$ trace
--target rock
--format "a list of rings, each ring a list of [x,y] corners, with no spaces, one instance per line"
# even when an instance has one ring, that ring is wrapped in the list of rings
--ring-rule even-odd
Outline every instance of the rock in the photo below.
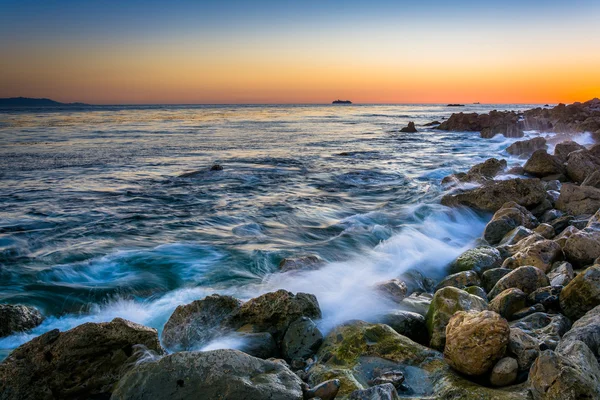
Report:
[[[600,398],[600,373],[598,373],[598,363],[589,353],[589,349],[585,350],[586,346],[581,346],[582,356],[577,358],[584,359],[584,364],[550,350],[547,350],[541,353],[532,366],[529,377],[529,383],[534,400],[561,400],[594,399]]]
[[[322,343],[323,339],[323,335],[314,322],[310,318],[302,317],[301,318],[291,323],[288,328],[283,338],[282,345],[282,351],[283,357],[287,360],[292,360],[296,358],[300,358],[305,359],[311,357],[318,349]]]
[[[492,290],[488,293],[488,297],[492,299],[503,291],[510,288],[517,288],[521,290],[526,294],[530,293],[541,287],[549,286],[549,281],[543,271],[533,266],[520,266],[500,279],[496,284]]]
[[[585,149],[572,152],[568,155],[566,166],[566,171],[569,178],[575,182],[580,183],[584,181],[590,175],[594,172],[600,170],[600,158],[595,156],[589,151]]]
[[[484,272],[482,275],[482,280],[483,288],[487,291],[485,292],[490,292],[496,283],[503,277],[513,270],[506,268],[494,268]]]
[[[542,312],[542,313],[546,311],[544,306],[543,305],[538,303],[539,304],[534,304],[533,306],[529,306],[519,310],[513,314],[512,319],[515,320],[519,320],[524,318],[535,313]]]
[[[26,331],[34,328],[43,322],[44,318],[40,312],[35,308],[23,305],[0,304],[0,338],[13,334],[13,333]]]
[[[430,278],[424,276],[419,270],[415,269],[410,269],[403,272],[398,277],[401,281],[405,283],[408,289],[408,293],[419,292],[428,292],[432,291],[435,285],[434,281]]]
[[[527,300],[529,305],[542,304],[546,310],[559,310],[559,297],[562,290],[564,286],[546,286],[548,287],[543,287],[536,290],[529,295]]]
[[[503,247],[515,245],[522,240],[530,236],[534,235],[534,232],[530,229],[526,228],[522,226],[518,226],[507,233],[498,244],[499,247]]]
[[[544,223],[548,223],[551,221],[563,216],[563,213],[560,211],[555,209],[551,209],[551,210],[546,211],[541,218],[540,221]],[[550,225],[551,226],[552,226],[554,230],[554,226]]]
[[[586,177],[581,186],[588,186],[600,189],[600,171],[596,170]]]
[[[425,124],[423,125],[426,126],[435,126],[440,125],[440,122],[436,120],[433,121]]]
[[[210,171],[220,171],[224,169],[223,166],[222,166],[218,164],[215,164],[211,166]]]
[[[155,362],[139,364],[120,380],[111,399],[115,400],[158,399],[229,399],[233,400],[242,399],[250,400],[277,399],[283,400],[304,399],[301,387],[302,381],[283,364],[253,357],[236,350],[214,350],[205,352],[179,352],[168,355]]]
[[[446,343],[444,351],[444,356],[452,367],[465,374],[474,376],[481,375],[489,371],[499,359],[504,356],[509,339],[510,328],[506,320],[496,313],[491,311],[483,311],[479,312],[473,311],[459,311],[449,321],[446,331]]]
[[[162,341],[166,348],[175,351],[189,350],[194,349],[198,350],[212,340],[228,332],[222,325],[225,318],[240,307],[242,303],[233,297],[214,294],[201,300],[198,300],[186,305],[181,305],[177,307],[163,328],[162,337]]]
[[[573,269],[571,264],[567,262],[559,262],[554,265],[551,270],[547,275],[550,282],[551,286],[566,286],[575,276]]]
[[[545,272],[549,271],[553,262],[554,262],[561,258],[563,254],[559,244],[551,240],[542,240],[531,245],[508,258],[503,262],[502,267],[513,269],[523,266],[533,266]]]
[[[518,364],[518,369],[521,371],[528,371],[531,366],[540,353],[540,341],[527,334],[523,330],[516,328],[511,328],[510,333],[508,347],[508,353],[514,356]]]
[[[332,379],[319,384],[310,389],[304,391],[304,398],[309,399],[318,398],[322,400],[334,400],[339,390],[341,384],[338,379]]]
[[[551,239],[555,236],[555,232],[553,227],[551,225],[544,223],[542,223],[534,229],[534,232],[539,234],[546,239]]]
[[[410,121],[407,126],[400,129],[400,132],[411,133],[413,133],[418,132],[415,126],[414,122]]]
[[[575,233],[579,231],[578,229],[573,226],[568,226],[557,236],[556,236],[554,240],[563,250],[569,237],[573,235]]]
[[[566,317],[561,314],[549,314],[541,312],[537,312],[515,321],[511,322],[510,325],[513,328],[518,328],[545,345],[547,348],[554,349],[556,348],[561,338],[571,327],[571,323]]]
[[[390,383],[397,389],[402,389],[406,387],[402,385],[405,380],[404,373],[399,370],[391,370],[383,372],[378,371],[374,371],[374,375],[376,375],[376,377],[368,382],[369,385],[373,386]]]
[[[522,226],[531,229],[535,228],[538,224],[537,219],[525,208],[512,201],[502,204],[502,206],[494,215],[491,220],[486,226],[484,232],[484,239],[491,244],[497,244],[510,232],[517,227]]]
[[[256,298],[251,299],[232,312],[227,318],[225,325],[237,329],[245,325],[252,325],[254,332],[268,332],[272,334],[276,342],[280,343],[287,328],[294,321],[302,317],[307,317],[313,319],[321,319],[321,312],[318,302],[315,296],[311,294],[299,293],[295,295],[290,292],[283,290],[277,290],[279,291],[267,293]]]
[[[562,232],[567,228],[569,227],[571,223],[574,219],[574,217],[570,215],[563,215],[550,221],[547,222],[554,228],[555,232],[561,233]]]
[[[286,272],[300,270],[313,270],[318,269],[324,265],[325,261],[317,255],[308,255],[304,256],[289,258],[284,258],[279,264],[279,268],[281,272]]]
[[[413,293],[401,302],[400,307],[402,310],[414,312],[423,316],[427,314],[430,305],[434,295],[427,293]]]
[[[384,315],[378,319],[378,322],[388,325],[398,333],[411,339],[416,342],[424,345],[428,344],[428,334],[424,316],[420,314],[408,311],[399,310],[395,310]]]
[[[537,137],[528,140],[518,141],[513,143],[506,149],[507,153],[517,156],[527,156],[531,154],[535,151],[541,149],[545,150],[548,146],[546,144],[546,139],[542,137]]]
[[[485,290],[479,286],[470,286],[463,289],[470,294],[479,297],[485,301],[487,302],[488,301],[487,296],[487,294]]]
[[[461,254],[453,263],[450,267],[450,272],[452,274],[464,271],[474,271],[480,274],[490,269],[500,267],[502,260],[499,251],[493,247],[481,246],[476,248],[468,250]]]
[[[109,398],[115,384],[135,363],[142,354],[136,350],[137,344],[157,353],[162,353],[156,330],[121,319],[117,318],[110,322],[104,323],[86,323],[65,332],[60,332],[56,329],[39,336],[15,349],[0,365],[0,399],[68,399]]]
[[[278,356],[279,350],[272,335],[267,332],[260,332],[256,333],[248,332],[241,332],[233,335],[234,338],[238,338],[242,341],[242,345],[238,349],[254,357],[265,359]]]
[[[558,175],[562,175],[565,171],[563,166],[559,159],[547,153],[543,148],[535,151],[523,167],[525,172],[530,175],[542,178],[543,177]]]
[[[390,382],[385,384],[377,385],[367,389],[357,390],[350,394],[349,400],[401,400],[394,386]]]
[[[481,282],[477,273],[473,271],[462,271],[448,276],[441,281],[436,287],[436,291],[444,287],[450,286],[458,288],[463,289],[469,286],[475,286],[480,285]]]
[[[568,155],[573,152],[579,150],[584,150],[585,147],[573,141],[563,141],[565,142],[558,143],[555,147],[554,155],[563,163],[567,162]]]
[[[490,383],[494,386],[502,387],[503,386],[507,386],[512,384],[516,381],[518,370],[518,363],[514,358],[506,357],[499,360],[493,368],[491,374],[490,379]]]
[[[566,332],[562,338],[557,350],[559,351],[574,341],[582,341],[593,352],[596,358],[600,358],[600,306],[597,306],[588,312],[574,323],[569,331]]]
[[[495,158],[490,158],[483,162],[475,165],[467,172],[467,177],[472,177],[472,179],[468,179],[468,181],[473,181],[477,177],[485,179],[491,179],[493,178],[502,172],[507,168],[507,164],[506,160],[499,160]]]
[[[495,312],[507,319],[511,319],[513,314],[526,306],[527,296],[523,291],[517,288],[509,288],[500,293],[490,302],[488,306],[490,310]]]
[[[556,203],[556,208],[567,213],[572,215],[593,214],[600,208],[600,189],[588,186],[579,186],[567,183],[562,186],[560,197]]]
[[[406,283],[399,279],[390,279],[390,280],[376,284],[375,289],[381,294],[388,299],[394,302],[399,303],[406,297],[408,292],[408,288]]]
[[[565,256],[573,265],[580,266],[586,266],[592,264],[594,260],[600,256],[600,229],[589,227],[577,232],[573,232],[565,241],[563,248]]]
[[[520,240],[515,244],[503,244],[498,246],[498,249],[503,258],[507,258],[527,249],[527,248],[536,243],[545,240],[542,236],[532,231],[531,235],[527,236]]]
[[[471,295],[464,291],[453,287],[445,287],[436,292],[426,317],[426,323],[430,338],[430,347],[437,349],[444,349],[446,337],[446,327],[451,317],[458,311],[465,311],[469,310],[480,311],[487,310],[487,305],[484,300],[476,296]]]
[[[584,314],[600,304],[600,265],[594,265],[579,274],[568,284],[562,290],[560,296],[560,306],[566,316],[573,320],[576,320],[584,316]]]
[[[498,134],[502,134],[507,137],[522,137],[523,133],[518,124],[519,116],[513,112],[501,112],[493,110],[488,114],[482,114],[472,113],[468,114],[462,113],[454,113],[437,128],[441,130],[456,131],[477,131],[481,132],[481,137],[490,138]]]
[[[543,201],[546,197],[546,193],[539,179],[524,179],[516,178],[507,180],[486,182],[479,187],[468,191],[448,194],[443,197],[441,203],[447,206],[457,206],[462,205],[483,211],[494,212],[500,209],[505,202],[512,201],[525,207],[532,207],[537,205]]]

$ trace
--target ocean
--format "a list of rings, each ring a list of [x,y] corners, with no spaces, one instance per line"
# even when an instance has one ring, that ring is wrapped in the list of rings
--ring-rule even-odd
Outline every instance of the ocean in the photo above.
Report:
[[[322,330],[349,319],[369,319],[392,306],[374,292],[373,285],[414,268],[438,280],[445,274],[445,266],[466,249],[474,246],[490,216],[463,209],[450,209],[440,205],[441,178],[494,156],[508,158],[504,149],[517,139],[481,139],[478,132],[442,132],[422,125],[451,116],[451,112],[487,112],[491,110],[526,110],[535,105],[469,105],[459,108],[436,105],[209,105],[205,106],[102,106],[69,108],[0,110],[0,302],[37,306],[48,319],[33,331],[0,339],[0,358],[29,339],[55,328],[66,330],[85,322],[100,322],[122,317],[160,330],[176,306],[216,293],[231,294],[244,300],[278,288],[315,294],[323,311]],[[316,254],[326,262],[317,270],[281,272],[278,266],[282,258]],[[411,121],[415,121],[419,133],[399,133]],[[224,169],[209,170],[216,163]]]

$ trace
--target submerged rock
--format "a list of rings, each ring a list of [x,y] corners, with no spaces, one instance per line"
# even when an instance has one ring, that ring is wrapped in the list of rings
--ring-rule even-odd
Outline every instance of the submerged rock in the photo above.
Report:
[[[298,257],[284,258],[279,264],[279,268],[281,272],[285,272],[299,270],[312,270],[317,269],[324,265],[325,261],[317,255],[307,255]]]
[[[44,318],[40,312],[35,308],[23,305],[0,304],[0,338],[18,332],[23,332],[35,328],[43,322]]]
[[[351,393],[348,400],[399,400],[400,398],[395,387],[391,383],[387,383],[374,386],[370,388],[366,389],[357,390]]]
[[[204,352],[179,352],[168,355],[155,362],[142,363],[133,369],[119,381],[111,398],[115,400],[170,399],[212,399],[235,400],[239,399],[254,400],[272,399],[277,400],[303,400],[302,381],[291,371],[281,363],[256,358],[236,350],[216,350]]]
[[[113,390],[114,385],[132,367],[142,354],[136,351],[136,346],[140,345],[147,349],[158,353],[162,353],[156,330],[121,319],[117,318],[110,322],[104,323],[86,323],[65,332],[53,330],[33,339],[14,350],[0,365],[0,399],[42,399],[51,398],[64,399],[109,398]]]

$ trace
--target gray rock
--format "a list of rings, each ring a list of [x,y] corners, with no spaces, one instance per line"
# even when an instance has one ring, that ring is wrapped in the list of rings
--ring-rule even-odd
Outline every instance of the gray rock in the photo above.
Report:
[[[596,170],[589,175],[587,177],[583,182],[581,185],[584,186],[588,186],[600,189],[600,170]]]
[[[238,349],[254,357],[265,359],[278,356],[279,352],[277,345],[271,334],[267,332],[254,333],[248,332],[242,332],[235,335],[242,340],[242,346]]]
[[[549,279],[552,286],[566,286],[575,276],[573,269],[571,264],[567,262],[559,262],[555,264],[547,275]]]
[[[428,344],[428,335],[424,316],[414,312],[399,310],[395,310],[380,317],[377,322],[378,322],[388,325],[398,333],[411,339],[420,344]]]
[[[375,289],[382,295],[392,301],[399,303],[407,296],[408,292],[408,287],[406,283],[399,279],[394,278],[384,282],[379,283],[375,285]]]
[[[400,398],[394,386],[390,383],[385,383],[387,384],[377,385],[367,389],[353,391],[350,395],[349,400],[399,400]]]
[[[519,141],[512,143],[506,150],[508,154],[519,156],[527,156],[531,154],[535,151],[541,149],[547,149],[546,139],[542,137],[537,137],[527,140]]]
[[[296,358],[300,358],[305,359],[310,357],[316,352],[323,341],[323,335],[316,325],[310,318],[303,317],[290,324],[283,338],[282,345],[282,351],[283,355],[286,360],[292,360]]]
[[[513,314],[512,319],[517,320],[524,318],[535,313],[541,312],[543,313],[546,311],[543,305],[538,303],[531,306],[529,306],[519,310]]]
[[[505,268],[494,268],[484,272],[482,275],[482,282],[483,288],[487,291],[485,292],[490,292],[492,289],[500,279],[512,271],[511,269]]]
[[[535,360],[539,355],[541,342],[520,329],[516,328],[511,328],[510,331],[508,347],[508,353],[512,355],[516,358],[518,365],[519,371],[528,371]]]
[[[403,310],[408,311],[414,312],[423,316],[427,314],[434,295],[427,293],[413,293],[401,302],[399,307]]]
[[[524,170],[527,174],[541,178],[549,176],[562,175],[565,171],[562,162],[556,157],[549,154],[543,149],[539,149],[534,152],[524,166]]]
[[[554,349],[556,348],[561,338],[571,327],[571,323],[568,318],[567,318],[561,314],[550,314],[538,312],[517,320],[510,323],[511,328],[517,328],[523,331],[540,342],[545,344],[547,348]]]
[[[305,255],[296,257],[284,258],[279,264],[279,268],[281,272],[286,272],[300,270],[314,270],[321,267],[326,263],[323,259],[316,255]]]
[[[23,305],[0,304],[0,337],[11,335],[13,333],[26,331],[34,328],[43,322],[44,318],[40,312],[35,308]]]
[[[573,141],[564,141],[557,144],[555,147],[554,155],[563,163],[567,161],[568,155],[572,152],[579,150],[585,149],[585,147]]]
[[[488,301],[487,294],[485,290],[479,286],[470,286],[463,289],[468,293],[479,297],[482,299],[487,302]]]
[[[595,171],[600,170],[600,158],[596,157],[595,155],[586,149],[582,149],[570,153],[567,158],[566,167],[567,174],[572,181],[579,183],[585,181],[585,179]]]
[[[588,312],[574,323],[569,331],[564,334],[557,349],[559,351],[571,342],[580,341],[586,344],[589,349],[593,352],[596,357],[600,359],[600,306],[597,306]]]
[[[500,359],[493,368],[490,377],[490,383],[494,386],[500,387],[510,385],[516,381],[518,370],[518,365],[517,361],[513,358],[505,357]]]

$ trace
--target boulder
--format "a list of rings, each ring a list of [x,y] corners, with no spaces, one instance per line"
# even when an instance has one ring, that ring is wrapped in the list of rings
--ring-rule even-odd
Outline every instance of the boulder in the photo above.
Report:
[[[524,318],[535,313],[541,312],[543,313],[546,311],[543,305],[538,303],[531,306],[526,307],[514,313],[512,317],[513,320],[519,320]]]
[[[399,307],[403,310],[413,312],[425,316],[428,311],[434,295],[427,293],[413,293],[406,298],[400,303]]]
[[[549,282],[544,272],[533,266],[522,266],[515,269],[511,272],[500,279],[488,294],[488,298],[492,299],[505,290],[511,288],[517,288],[521,290],[526,294],[530,293],[541,287],[549,286]]]
[[[585,147],[573,141],[563,141],[563,142],[556,144],[554,152],[555,157],[557,157],[562,163],[566,162],[569,154],[575,151],[581,150],[585,150]]]
[[[242,303],[233,297],[214,294],[186,305],[181,305],[177,307],[163,328],[162,337],[162,342],[166,348],[175,351],[179,351],[195,349],[199,350],[203,346],[212,340],[226,333],[227,330],[222,326],[224,320],[234,311],[238,309]]]
[[[508,347],[508,353],[514,356],[518,364],[518,369],[521,371],[528,371],[531,366],[540,353],[540,346],[542,343],[519,328],[511,328],[510,333]]]
[[[600,306],[596,306],[573,324],[570,330],[565,333],[557,349],[559,351],[570,343],[577,341],[583,342],[594,354],[600,360]]]
[[[44,318],[40,312],[35,308],[23,305],[0,304],[0,338],[13,334],[13,333],[26,331],[35,328],[43,322]]]
[[[395,310],[378,318],[378,322],[388,325],[398,333],[409,338],[414,341],[421,344],[426,345],[428,344],[428,334],[425,322],[425,319],[423,315],[413,312],[401,310]]]
[[[600,229],[589,227],[571,234],[565,241],[563,248],[565,256],[573,265],[581,267],[592,264],[594,260],[600,256]]]
[[[463,289],[469,286],[476,286],[480,285],[480,278],[476,272],[471,270],[472,271],[464,271],[449,275],[440,282],[436,287],[436,291],[444,287],[450,286],[458,288]]]
[[[600,304],[600,265],[595,265],[588,268],[584,271],[580,273],[568,284],[563,289],[560,295],[560,306],[566,316],[573,320],[576,320],[582,317],[589,311]]]
[[[302,317],[307,317],[313,319],[321,319],[321,312],[318,302],[315,296],[311,294],[299,293],[295,295],[290,292],[283,290],[277,290],[279,291],[267,293],[256,298],[251,299],[232,312],[225,321],[225,325],[234,329],[238,329],[245,325],[251,325],[254,332],[267,332],[271,333],[278,344],[279,344],[285,332],[290,324],[294,321]]]
[[[581,186],[587,186],[594,187],[600,189],[600,171],[596,170],[586,177],[584,181],[582,182]]]
[[[511,269],[505,268],[494,268],[484,272],[482,275],[482,280],[483,288],[489,293],[500,279],[512,271]]]
[[[470,286],[463,289],[470,294],[481,298],[485,301],[487,302],[487,294],[485,290],[482,287],[478,286]]]
[[[266,359],[278,356],[279,354],[279,349],[272,335],[267,332],[237,332],[227,336],[234,339],[238,339],[242,342],[237,349],[245,353],[258,358]]]
[[[324,265],[325,261],[317,255],[305,255],[303,256],[294,257],[286,258],[282,259],[278,266],[281,272],[286,272],[300,270],[313,270],[318,269]]]
[[[400,397],[399,397],[395,387],[390,383],[385,384],[377,385],[367,389],[357,390],[351,393],[348,400],[400,400]]]
[[[567,262],[556,262],[553,266],[549,273],[547,275],[551,285],[554,286],[566,286],[575,276],[573,269],[571,264]]]
[[[556,204],[557,209],[572,215],[593,214],[600,208],[600,189],[589,186],[578,186],[574,184],[565,183],[561,189],[560,196]]]
[[[501,247],[511,246],[516,244],[522,240],[534,234],[534,232],[530,229],[526,228],[522,226],[518,226],[507,233],[501,240],[498,244],[500,248]]]
[[[528,295],[527,301],[529,305],[542,304],[546,310],[559,310],[559,297],[562,290],[564,286],[558,285],[560,286],[549,286],[540,288]]]
[[[527,296],[523,291],[517,288],[509,288],[499,294],[488,304],[489,310],[496,312],[503,317],[510,320],[513,314],[526,306]]]
[[[489,181],[472,190],[455,193],[451,193],[444,196],[441,201],[445,206],[457,206],[461,205],[473,208],[481,211],[494,212],[500,209],[502,205],[509,201],[513,201],[525,207],[534,207],[543,201],[546,197],[546,192],[540,180],[538,179],[524,179],[517,178],[513,179],[498,181]]]
[[[375,287],[376,291],[388,299],[394,302],[399,303],[407,296],[408,292],[408,287],[406,283],[399,279],[394,278],[387,281],[376,284]]]
[[[438,126],[438,129],[452,131],[477,131],[481,132],[481,137],[490,138],[497,134],[502,134],[508,137],[522,137],[523,133],[518,126],[518,122],[519,116],[513,112],[501,112],[493,110],[488,114],[466,113],[453,113],[448,119]]]
[[[563,253],[559,244],[551,240],[544,240],[534,243],[505,260],[502,265],[503,268],[507,268],[514,269],[523,266],[533,266],[545,272],[549,271],[552,265],[552,263],[562,258]]]
[[[510,323],[511,328],[518,328],[540,342],[544,344],[546,348],[555,349],[563,336],[571,327],[571,321],[561,314],[549,314],[541,312],[537,312]]]
[[[589,151],[585,149],[572,152],[568,155],[566,166],[566,172],[569,178],[575,182],[580,183],[584,181],[590,175],[594,172],[600,170],[600,158],[596,157]]]
[[[528,140],[518,141],[513,143],[506,149],[507,153],[517,156],[527,156],[531,154],[535,151],[541,149],[547,150],[546,139],[542,137],[536,137]]]
[[[430,338],[430,347],[441,350],[444,349],[446,338],[446,327],[451,317],[458,311],[469,311],[467,310],[480,311],[487,310],[487,305],[485,301],[477,296],[471,295],[464,291],[453,287],[445,287],[436,292],[426,317],[426,323]]]
[[[554,175],[558,176],[564,174],[564,168],[559,159],[547,153],[543,148],[534,152],[524,166],[524,170],[527,174],[541,178]]]
[[[139,345],[148,350],[158,353],[162,353],[156,330],[121,319],[117,318],[110,322],[102,323],[86,323],[62,333],[56,329],[39,336],[15,349],[0,365],[0,399],[67,399],[110,398],[115,383],[130,369],[143,354],[135,349]]]
[[[311,388],[304,390],[304,399],[310,399],[317,398],[323,400],[334,400],[338,393],[341,385],[340,381],[337,379],[333,379],[321,383]]]
[[[465,374],[474,376],[481,375],[489,371],[498,360],[504,356],[509,339],[510,328],[507,321],[495,312],[489,311],[478,312],[474,311],[459,311],[449,321],[446,331],[446,343],[444,351],[444,356],[452,367]]]
[[[497,244],[510,232],[514,229],[520,226],[531,229],[535,228],[538,224],[537,219],[525,208],[512,201],[502,204],[502,206],[493,216],[491,220],[486,226],[484,232],[484,239],[491,244]]]
[[[474,271],[480,274],[490,269],[499,267],[501,265],[502,261],[499,251],[493,247],[485,246],[481,246],[476,248],[467,250],[458,257],[450,266],[450,273],[456,273],[464,271]]]
[[[546,239],[550,239],[554,238],[555,234],[554,228],[550,225],[546,223],[541,223],[541,224],[537,226],[534,230],[534,232],[540,235]]]
[[[410,121],[407,126],[400,129],[400,132],[411,133],[413,133],[418,132],[415,126],[414,122]]]
[[[467,181],[483,180],[488,179],[492,179],[496,176],[502,172],[507,168],[507,164],[506,160],[501,160],[494,158],[490,158],[483,162],[475,165],[467,172]]]
[[[284,400],[303,400],[302,381],[282,363],[259,359],[236,350],[214,350],[205,352],[180,352],[171,354],[153,362],[142,363],[134,368],[120,380],[113,393],[112,400],[173,399],[215,399],[232,400],[242,399],[250,400],[277,399]]]
[[[301,318],[291,323],[284,335],[282,343],[282,353],[284,358],[289,361],[298,358],[305,359],[311,357],[318,349],[322,343],[323,339],[323,335],[314,322],[310,318],[302,317]]]
[[[500,359],[493,368],[490,377],[490,383],[494,386],[502,387],[503,386],[507,386],[512,384],[516,381],[518,370],[518,365],[517,361],[513,358],[509,357],[505,357]]]

